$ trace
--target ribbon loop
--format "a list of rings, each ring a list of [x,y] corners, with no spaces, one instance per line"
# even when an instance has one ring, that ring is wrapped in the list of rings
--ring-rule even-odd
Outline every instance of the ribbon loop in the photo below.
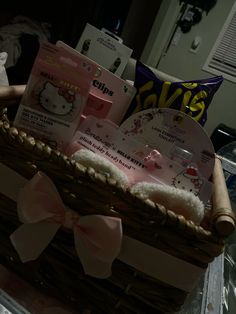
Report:
[[[162,160],[163,159],[161,153],[155,149],[154,148],[144,159],[144,164],[149,171],[155,170],[156,168],[160,169],[161,168]]]

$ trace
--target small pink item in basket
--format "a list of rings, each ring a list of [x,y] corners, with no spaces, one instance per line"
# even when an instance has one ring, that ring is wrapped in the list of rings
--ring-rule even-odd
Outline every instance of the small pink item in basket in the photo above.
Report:
[[[132,85],[126,81],[115,75],[108,70],[101,66],[101,64],[95,62],[88,58],[87,59],[88,61],[93,63],[98,69],[96,73],[95,77],[92,82],[90,91],[88,101],[84,109],[83,114],[88,115],[90,114],[100,118],[105,118],[110,120],[117,124],[120,124],[135,94],[136,88]],[[80,55],[80,53],[74,49],[59,40],[56,44],[59,47],[71,53],[75,56]],[[86,57],[83,55],[84,59]],[[101,58],[104,59],[104,56]],[[91,107],[92,104],[93,110]]]
[[[90,91],[88,98],[88,100],[83,112],[84,115],[89,116],[87,115],[92,115],[97,117],[100,118],[106,118],[110,109],[112,106],[112,101],[107,100],[96,95],[95,95]]]
[[[145,165],[147,170],[152,171],[150,170],[155,170],[157,168],[161,168],[161,164],[163,161],[163,160],[162,156],[160,152],[156,150],[152,150],[144,159],[144,165]]]

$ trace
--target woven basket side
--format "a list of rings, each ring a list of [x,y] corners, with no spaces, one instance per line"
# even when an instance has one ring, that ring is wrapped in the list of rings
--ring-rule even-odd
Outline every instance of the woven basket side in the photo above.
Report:
[[[26,264],[22,264],[19,259],[9,240],[9,233],[13,232],[20,224],[16,212],[16,204],[11,200],[0,194],[0,219],[2,223],[0,230],[0,243],[1,247],[0,258],[0,262],[47,293],[69,303],[80,311],[84,308],[90,308],[97,313],[166,313],[178,311],[186,298],[187,293],[179,289],[177,289],[145,275],[117,260],[113,264],[112,271],[112,275],[109,279],[101,281],[85,275],[74,249],[73,237],[71,233],[61,230],[57,234],[49,246],[37,260]]]
[[[0,145],[1,149],[0,158],[1,161],[27,178],[31,178],[38,170],[45,172],[55,183],[61,195],[64,202],[76,210],[81,214],[90,214],[99,213],[107,215],[116,215],[122,218],[125,233],[137,239],[160,249],[168,253],[200,266],[204,267],[218,255],[222,252],[224,243],[221,239],[211,232],[204,229],[164,208],[148,200],[143,200],[131,194],[129,190],[121,187],[113,180],[109,180],[91,168],[86,168],[70,159],[41,142],[34,139],[23,132],[18,132],[17,128],[11,128],[7,123],[0,121]]]
[[[7,120],[7,110],[1,107],[0,100],[0,112],[2,118],[0,122],[0,161],[25,177],[29,179],[39,170],[45,172],[54,182],[65,204],[77,211],[80,215],[101,214],[121,217],[124,233],[127,235],[195,265],[204,268],[218,255],[224,250],[224,238],[216,235],[214,225],[211,232],[179,216],[159,205],[131,194],[129,189],[122,188],[116,181],[107,178],[91,168],[86,168],[23,132],[11,127]],[[80,311],[84,307],[95,309],[95,313],[172,313],[178,311],[187,296],[186,292],[175,288],[148,276],[117,260],[113,264],[113,275],[107,280],[97,280],[84,275],[82,268],[75,253],[72,234],[62,228],[37,261],[25,265],[21,263],[9,240],[9,236],[20,224],[16,212],[16,204],[0,194],[0,218],[1,222],[0,235],[0,261],[37,286],[41,287],[44,291],[63,299],[72,304]]]

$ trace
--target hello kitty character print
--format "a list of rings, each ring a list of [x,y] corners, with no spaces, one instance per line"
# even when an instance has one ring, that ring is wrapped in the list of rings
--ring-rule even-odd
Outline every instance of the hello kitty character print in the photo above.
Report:
[[[196,196],[199,195],[200,190],[203,184],[203,180],[200,177],[198,172],[197,167],[191,165],[186,168],[186,169],[175,176],[173,180],[173,186],[175,186],[177,188],[189,191],[195,194]]]
[[[142,114],[137,117],[137,119],[134,119],[133,123],[132,123],[130,128],[124,131],[124,134],[128,136],[132,135],[141,134],[142,134],[143,130],[142,128],[145,124],[153,119],[153,115],[152,113],[148,113],[146,114]]]
[[[75,100],[75,92],[66,88],[56,86],[49,82],[46,82],[43,89],[39,94],[39,103],[44,109],[53,114],[63,116],[70,114],[73,108],[73,107]]]

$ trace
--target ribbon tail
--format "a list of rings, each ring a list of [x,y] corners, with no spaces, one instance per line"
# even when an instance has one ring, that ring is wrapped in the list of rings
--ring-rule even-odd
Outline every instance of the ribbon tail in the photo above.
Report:
[[[15,232],[11,234],[10,239],[20,258],[22,262],[32,261],[38,258],[51,241],[60,227],[61,225],[57,223],[53,222],[45,221],[45,220],[40,222],[28,224],[24,224],[19,227]]]
[[[86,244],[76,230],[74,232],[75,248],[77,253],[79,257],[84,270],[85,274],[92,276],[96,278],[104,279],[109,277],[111,274],[112,261],[110,262],[103,261],[92,254],[92,252],[88,249]]]

